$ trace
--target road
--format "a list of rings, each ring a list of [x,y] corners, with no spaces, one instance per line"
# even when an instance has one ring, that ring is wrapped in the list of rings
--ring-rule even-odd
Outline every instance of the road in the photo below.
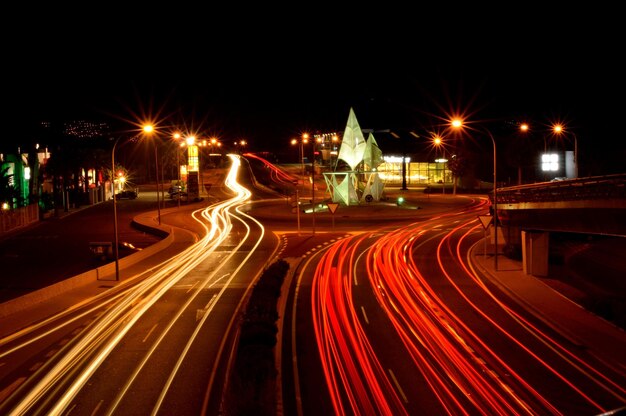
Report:
[[[194,212],[194,219],[206,229],[200,240],[183,252],[132,279],[132,283],[118,286],[76,308],[3,339],[1,356],[3,363],[13,362],[2,370],[15,375],[3,378],[1,412],[15,414],[96,414],[102,412],[109,414],[196,414],[203,413],[214,414],[218,412],[238,316],[247,292],[276,248],[276,238],[266,233],[259,222],[238,210],[250,197],[250,192],[236,182],[239,160],[234,157],[233,168],[225,181],[235,196]],[[29,372],[29,377],[19,376]]]
[[[525,309],[507,293],[501,291],[473,269],[468,258],[470,249],[485,235],[475,216],[485,210],[484,202],[477,201],[462,212],[441,215],[426,221],[399,228],[357,233],[332,245],[302,264],[292,290],[296,306],[291,323],[295,328],[283,345],[293,358],[285,361],[284,374],[296,386],[285,393],[285,408],[299,414],[371,414],[595,414],[622,406],[626,399],[626,376],[623,370],[612,365],[610,357],[598,356]],[[320,386],[327,386],[323,395]]]

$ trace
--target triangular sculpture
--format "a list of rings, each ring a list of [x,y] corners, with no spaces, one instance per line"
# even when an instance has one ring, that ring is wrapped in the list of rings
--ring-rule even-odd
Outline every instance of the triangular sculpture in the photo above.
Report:
[[[367,140],[363,156],[364,167],[364,171],[374,171],[383,161],[383,154],[378,146],[376,141],[372,133],[370,132]]]
[[[372,173],[368,176],[368,180],[364,188],[361,198],[360,202],[379,201],[383,195],[384,185],[383,181],[379,177],[378,173]],[[369,200],[368,195],[371,196],[371,200]]]
[[[356,170],[357,165],[362,161],[366,145],[365,139],[355,115],[354,111],[351,107],[350,109],[348,121],[343,135],[342,142],[339,152],[338,158],[344,161],[349,165],[351,170]]]
[[[351,171],[341,172],[324,172],[324,176],[328,190],[334,202],[350,205],[366,202],[379,201],[383,195],[384,184],[375,169],[383,162],[383,154],[371,132],[366,142],[353,110],[350,108],[349,116],[337,160],[341,159],[349,165]],[[362,161],[363,165],[359,167]]]
[[[353,184],[353,178],[354,174],[351,172],[335,172],[331,173],[325,173],[324,177],[331,194],[333,202],[340,203],[346,205],[352,205],[358,203],[359,199]]]

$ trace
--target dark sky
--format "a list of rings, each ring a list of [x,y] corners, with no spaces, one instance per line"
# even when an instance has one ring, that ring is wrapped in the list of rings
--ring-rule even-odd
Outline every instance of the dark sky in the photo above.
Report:
[[[379,129],[414,129],[423,131],[433,129],[449,114],[461,112],[477,123],[492,127],[505,120],[527,120],[537,132],[547,130],[550,123],[561,120],[577,136],[581,152],[593,154],[594,164],[608,151],[614,164],[622,162],[626,171],[626,147],[621,128],[624,110],[626,68],[617,50],[597,46],[581,32],[572,37],[561,34],[552,38],[542,49],[534,49],[518,38],[511,44],[495,36],[488,44],[474,41],[458,52],[451,48],[422,48],[418,45],[378,45],[368,53],[366,48],[330,58],[320,56],[278,57],[276,51],[266,56],[260,52],[246,60],[197,63],[190,71],[158,76],[152,72],[120,80],[98,73],[74,71],[63,76],[9,77],[4,79],[5,121],[7,141],[19,142],[23,124],[41,119],[101,118],[112,121],[116,129],[129,129],[138,116],[153,115],[167,125],[186,126],[203,134],[221,136],[224,140],[246,138],[255,150],[276,149],[303,131],[343,131],[350,107],[354,107],[362,128]]]

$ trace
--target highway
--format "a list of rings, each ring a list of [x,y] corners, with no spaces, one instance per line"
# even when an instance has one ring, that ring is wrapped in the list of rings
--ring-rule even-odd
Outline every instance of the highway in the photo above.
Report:
[[[72,309],[29,327],[0,341],[3,366],[3,373],[21,374],[21,370],[30,369],[33,375],[27,378],[16,376],[9,385],[2,386],[3,397],[0,406],[0,413],[7,414],[213,414],[218,411],[233,343],[237,317],[246,294],[278,244],[274,236],[266,234],[262,224],[239,210],[252,194],[236,182],[240,163],[238,157],[232,156],[232,166],[225,183],[233,197],[193,212],[193,219],[206,230],[199,241],[181,253],[121,285]]]
[[[474,270],[469,260],[470,252],[485,235],[476,215],[485,211],[487,201],[479,199],[464,210],[441,215],[408,226],[353,233],[321,251],[300,267],[295,284],[294,330],[290,338],[293,367],[287,366],[295,397],[293,401],[285,398],[285,407],[299,414],[462,414],[549,414],[582,415],[596,414],[621,406],[626,400],[626,372],[586,349],[567,333],[560,332],[529,311]]]
[[[475,268],[476,256],[483,256],[484,231],[476,217],[487,212],[488,200],[477,195],[449,198],[425,196],[421,206],[397,207],[391,201],[363,207],[340,207],[337,221],[327,212],[318,212],[316,234],[310,218],[302,219],[302,236],[296,236],[294,214],[287,200],[275,192],[293,187],[296,181],[257,158],[242,169],[240,157],[232,156],[232,167],[224,182],[230,193],[224,199],[189,213],[176,210],[164,216],[164,222],[196,232],[196,243],[89,299],[0,340],[0,412],[4,414],[89,415],[142,414],[219,414],[236,343],[238,322],[247,295],[270,258],[287,258],[294,267],[280,300],[279,362],[280,413],[303,415],[334,414],[533,414],[594,415],[626,403],[626,370],[586,346],[572,333],[558,328]],[[262,167],[275,186],[249,191],[259,185],[251,163]]]

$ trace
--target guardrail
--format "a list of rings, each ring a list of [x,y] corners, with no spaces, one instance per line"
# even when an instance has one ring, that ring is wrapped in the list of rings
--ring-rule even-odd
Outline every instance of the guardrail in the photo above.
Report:
[[[626,199],[626,174],[611,175],[591,177],[550,182],[545,182],[497,189],[497,199],[498,205],[503,204],[579,200],[622,199]],[[489,197],[493,200],[493,194]]]
[[[39,220],[39,209],[38,204],[34,203],[27,206],[18,208],[11,210],[0,210],[0,236],[11,231],[24,227]]]

